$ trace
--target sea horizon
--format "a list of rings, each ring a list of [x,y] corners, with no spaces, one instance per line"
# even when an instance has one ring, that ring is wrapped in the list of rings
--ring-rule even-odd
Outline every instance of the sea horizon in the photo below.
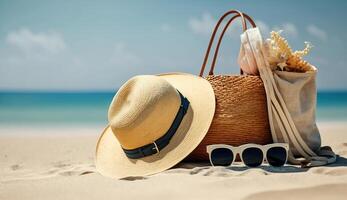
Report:
[[[9,127],[54,126],[66,127],[79,126],[102,126],[107,124],[107,113],[108,107],[116,91],[53,91],[15,91],[0,91],[0,127]],[[347,90],[319,90],[317,94],[317,109],[316,118],[318,122],[347,122]]]

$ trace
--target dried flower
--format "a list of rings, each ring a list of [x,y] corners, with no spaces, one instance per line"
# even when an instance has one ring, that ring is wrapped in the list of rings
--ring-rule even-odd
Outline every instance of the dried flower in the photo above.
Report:
[[[310,51],[312,47],[311,43],[305,42],[305,48],[302,50],[293,52],[286,39],[280,35],[281,31],[276,32],[272,30],[271,35],[271,39],[266,39],[264,46],[264,54],[272,70],[277,70],[295,72],[303,72],[310,71],[314,68],[308,62],[302,59],[303,56],[307,55]]]
[[[265,49],[264,54],[272,70],[275,70],[280,63],[282,64],[282,67],[286,62],[287,58],[283,55],[281,53],[278,47],[274,45],[273,41],[271,39],[267,39],[265,42],[264,47]]]
[[[305,48],[303,50],[299,51],[296,51],[292,54],[299,56],[300,57],[302,57],[308,54],[312,48],[313,47],[309,42],[305,42]]]
[[[290,56],[287,61],[287,67],[288,71],[299,72],[303,72],[310,71],[312,70],[312,66],[306,61],[302,60],[301,56],[295,55],[294,54]]]
[[[289,57],[292,53],[292,49],[290,47],[287,41],[280,35],[280,31],[278,32],[272,31],[271,34],[271,38],[273,45],[278,47],[278,50],[281,55],[285,57]]]

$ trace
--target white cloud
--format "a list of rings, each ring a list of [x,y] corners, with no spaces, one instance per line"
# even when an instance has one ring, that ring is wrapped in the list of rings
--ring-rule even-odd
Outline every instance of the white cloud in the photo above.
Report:
[[[215,25],[216,24],[216,20],[208,13],[204,13],[201,19],[195,18],[193,18],[189,19],[188,23],[190,28],[194,33],[202,35],[210,35],[212,32],[213,28]]]
[[[286,23],[282,25],[282,29],[284,32],[285,33],[289,36],[297,37],[298,36],[298,32],[296,26],[294,24],[290,23]]]
[[[201,35],[208,36],[212,34],[213,29],[217,22],[217,19],[213,18],[211,14],[207,13],[204,13],[201,18],[193,18],[189,19],[188,24],[190,29],[195,33]],[[268,37],[271,30],[283,30],[283,34],[284,34],[289,37],[294,37],[294,38],[298,36],[298,31],[296,26],[292,23],[287,22],[279,26],[275,26],[271,28],[268,24],[263,21],[257,19],[256,24],[264,35],[264,37]],[[241,22],[239,19],[235,19],[237,20],[231,24],[227,31],[229,35],[230,35],[235,38],[239,38],[239,34],[241,33],[242,27]],[[227,20],[225,20],[220,26],[220,30],[222,30],[226,24]],[[249,23],[247,27],[250,27]]]
[[[326,40],[327,38],[327,33],[323,30],[314,25],[310,24],[312,25],[307,26],[307,30],[310,35],[311,33],[311,35],[316,37],[322,40]]]
[[[126,45],[123,43],[119,43],[115,45],[113,52],[110,59],[111,64],[121,67],[139,67],[141,63],[141,59],[136,55],[127,49]]]
[[[268,37],[270,32],[270,28],[268,24],[267,25],[264,21],[258,20],[255,22],[257,26],[257,28],[258,26],[260,30],[264,37],[266,37],[264,36]]]
[[[17,48],[25,53],[29,54],[32,53],[40,53],[38,54],[47,53],[56,53],[60,52],[66,48],[66,45],[63,39],[59,34],[54,32],[40,33],[34,33],[30,30],[25,28],[23,28],[9,33],[8,34],[6,38],[6,42],[10,45]]]
[[[298,35],[298,31],[296,26],[292,23],[286,22],[288,23],[281,24],[283,25],[273,27],[273,30],[277,30],[275,31],[282,30],[283,32],[283,34],[289,37],[294,37],[295,39]]]
[[[169,32],[173,29],[172,28],[169,24],[163,24],[160,26],[160,30],[163,32]]]
[[[205,36],[209,36],[211,35],[216,24],[217,23],[217,19],[213,18],[211,14],[208,13],[204,13],[199,20],[199,18],[191,18],[188,22],[189,28],[196,34]],[[226,34],[235,39],[236,38],[238,39],[240,34],[242,33],[242,27],[241,20],[237,19],[231,23],[229,26],[226,32]],[[227,22],[227,20],[226,20],[221,23],[221,24],[219,28],[219,33],[223,30]]]

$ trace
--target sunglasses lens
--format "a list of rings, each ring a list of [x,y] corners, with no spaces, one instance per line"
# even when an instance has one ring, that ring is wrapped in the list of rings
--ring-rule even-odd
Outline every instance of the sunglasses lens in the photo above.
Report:
[[[269,149],[268,148],[267,155],[267,160],[270,165],[277,167],[283,166],[285,164],[287,157],[287,152],[285,148],[281,147],[273,147]]]
[[[242,157],[244,164],[250,167],[256,167],[262,164],[263,160],[263,153],[261,149],[255,147],[251,147],[246,149],[242,152]]]
[[[234,157],[233,153],[230,149],[224,148],[216,148],[218,149],[214,149],[211,153],[211,162],[212,162],[214,166],[227,166],[231,165],[232,162]]]

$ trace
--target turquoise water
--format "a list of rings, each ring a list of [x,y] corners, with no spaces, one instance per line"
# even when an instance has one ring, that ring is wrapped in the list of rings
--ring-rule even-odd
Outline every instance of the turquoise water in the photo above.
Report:
[[[39,125],[99,125],[101,126],[107,123],[107,112],[108,106],[112,99],[114,94],[110,92],[81,93],[29,93],[3,92],[0,95],[0,126],[16,126]],[[318,92],[317,117],[317,121],[347,121],[347,92]]]
[[[113,97],[113,93],[16,93],[9,92],[5,93],[0,93],[0,126],[11,125],[58,125],[104,125],[107,121],[107,112],[108,106]]]

